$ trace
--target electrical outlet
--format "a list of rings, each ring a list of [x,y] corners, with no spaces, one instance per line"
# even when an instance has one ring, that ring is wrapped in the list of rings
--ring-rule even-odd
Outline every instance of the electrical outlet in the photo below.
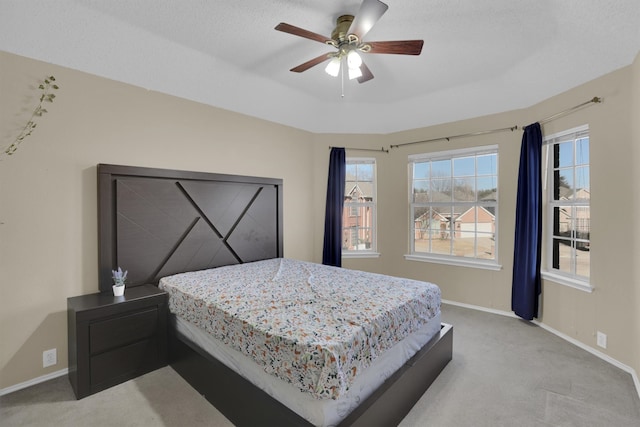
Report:
[[[53,348],[55,349],[45,350],[43,353],[43,368],[45,368],[57,364],[57,349]]]
[[[601,347],[606,349],[607,347],[607,335],[599,331],[597,331],[597,345]]]

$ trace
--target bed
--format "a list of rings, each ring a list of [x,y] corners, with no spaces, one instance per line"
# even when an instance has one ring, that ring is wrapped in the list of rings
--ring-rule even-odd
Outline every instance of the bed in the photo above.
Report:
[[[440,289],[428,283],[325,266],[283,258],[282,237],[282,180],[274,179],[110,165],[98,165],[100,289],[109,292],[111,269],[119,266],[129,271],[129,286],[156,283],[168,293],[171,315],[170,356],[172,367],[236,425],[368,425],[397,425],[451,359],[453,328],[440,322]],[[376,305],[392,287],[400,290],[395,312]],[[329,322],[317,316],[318,306],[336,321]],[[342,305],[327,300],[327,295],[337,296]],[[294,305],[307,310],[291,316]],[[327,328],[339,336],[327,336]],[[356,293],[342,294],[345,287]],[[241,299],[239,306],[229,302]]]

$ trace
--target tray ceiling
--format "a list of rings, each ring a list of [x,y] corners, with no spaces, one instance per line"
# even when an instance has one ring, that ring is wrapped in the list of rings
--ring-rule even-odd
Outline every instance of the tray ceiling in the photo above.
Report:
[[[288,69],[330,50],[323,44],[273,30],[281,21],[329,36],[339,15],[356,13],[361,0],[244,0],[238,1],[172,0],[56,0],[0,1],[0,50],[10,52],[317,133],[387,133],[505,111],[524,108],[631,63],[640,50],[640,2],[636,0],[542,0],[534,1],[492,0],[388,0],[389,9],[365,38],[369,40],[425,39],[421,56],[377,55],[363,56],[376,78],[364,84],[346,80],[342,97],[341,79],[328,76],[321,65],[297,75]]]

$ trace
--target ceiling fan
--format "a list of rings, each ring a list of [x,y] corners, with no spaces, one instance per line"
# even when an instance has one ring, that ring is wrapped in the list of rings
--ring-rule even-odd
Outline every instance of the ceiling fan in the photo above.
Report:
[[[358,53],[420,55],[424,40],[384,41],[363,42],[363,38],[388,9],[388,5],[378,0],[363,0],[361,5],[356,15],[343,15],[337,18],[336,26],[329,38],[313,32],[285,23],[278,24],[274,29],[284,32],[333,46],[337,51],[324,54],[310,60],[291,69],[290,71],[300,73],[328,60],[331,60],[324,71],[333,76],[338,76],[342,63],[345,57],[350,79],[356,78],[360,84],[373,79],[373,75]]]

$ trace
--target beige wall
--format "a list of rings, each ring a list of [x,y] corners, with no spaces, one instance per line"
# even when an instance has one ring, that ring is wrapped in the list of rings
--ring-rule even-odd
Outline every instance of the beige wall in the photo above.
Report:
[[[522,131],[509,132],[394,148],[389,154],[377,153],[379,177],[378,195],[379,209],[378,223],[380,259],[346,259],[343,266],[431,281],[439,285],[445,299],[503,311],[511,311],[511,284],[518,166]],[[639,78],[640,60],[636,60],[635,65],[619,70],[526,109],[399,133],[387,136],[384,145],[395,144],[519,125],[527,125],[598,96],[605,100],[602,104],[592,105],[543,125],[543,133],[548,135],[585,124],[589,124],[591,139],[592,226],[591,273],[594,292],[588,293],[545,280],[543,284],[542,312],[541,321],[556,330],[610,356],[635,370],[640,371],[640,291],[638,258],[640,237],[640,223],[635,221],[640,203],[640,182],[633,166],[640,161],[639,120],[640,113]],[[493,271],[403,260],[409,244],[406,222],[391,219],[408,219],[407,156],[411,154],[485,145],[499,144],[499,182],[498,235],[500,271]],[[380,147],[380,138],[371,138],[376,142],[367,145],[359,135],[352,140],[342,135],[348,147]],[[596,330],[608,335],[608,348],[604,350],[596,346]],[[333,143],[334,136],[323,136],[325,146]],[[358,156],[361,152],[351,151],[347,156]]]
[[[284,253],[289,257],[313,261],[313,240],[309,237],[308,222],[315,215],[309,190],[313,185],[312,134],[48,64],[0,52],[0,135],[3,150],[17,136],[37,101],[37,81],[53,73],[60,86],[56,101],[48,107],[49,112],[38,121],[38,127],[13,156],[3,158],[0,164],[0,372],[0,389],[67,367],[66,297],[97,292],[97,227],[96,164],[107,163],[282,178],[284,182]],[[42,351],[57,347],[58,365],[42,369]]]
[[[633,321],[638,312],[638,307],[631,297],[638,289],[637,277],[631,267],[634,263],[634,239],[630,238],[632,231],[640,227],[633,207],[638,188],[638,182],[632,179],[634,164],[632,156],[634,149],[632,127],[632,99],[631,94],[633,67],[626,68],[586,84],[572,91],[544,102],[535,108],[535,114],[546,114],[572,103],[577,104],[594,96],[603,97],[603,103],[550,122],[543,127],[544,133],[551,134],[586,123],[590,126],[591,194],[591,282],[595,289],[591,295],[556,284],[551,281],[545,281],[542,307],[544,323],[638,370],[640,365],[634,355],[638,342],[640,330],[634,330]],[[607,350],[596,347],[596,331],[604,332],[608,337]]]
[[[631,265],[633,274],[632,279],[634,285],[629,298],[633,305],[634,309],[630,328],[630,332],[635,338],[635,345],[631,354],[632,360],[635,361],[633,365],[639,376],[640,374],[640,261],[640,227],[635,227],[628,233],[632,242],[631,255],[632,261]],[[629,114],[632,125],[632,144],[630,157],[635,166],[632,170],[631,178],[634,183],[640,183],[640,162],[640,52],[636,57],[632,70],[632,85],[631,89],[632,103],[632,107]],[[640,185],[636,184],[631,195],[633,202],[631,206],[634,212],[640,212]]]
[[[55,74],[62,88],[50,111],[14,157],[0,161],[0,345],[0,389],[66,367],[66,297],[97,291],[96,163],[111,163],[284,178],[285,256],[316,261],[321,260],[329,146],[378,148],[405,142],[527,124],[599,95],[606,100],[543,126],[546,135],[586,123],[591,128],[592,224],[592,280],[596,290],[591,294],[546,281],[543,290],[543,323],[594,348],[596,329],[608,334],[607,354],[639,372],[640,338],[640,265],[633,264],[640,252],[640,225],[631,222],[640,207],[640,186],[631,166],[640,156],[640,131],[632,118],[640,116],[639,62],[526,109],[387,135],[315,135],[93,76],[0,52],[0,138],[9,145],[34,102],[33,83],[47,74]],[[378,239],[379,259],[345,260],[347,267],[432,281],[440,286],[446,299],[510,312],[514,216],[517,171],[522,131],[518,131],[395,148],[388,153],[348,151],[349,156],[378,158]],[[407,154],[467,147],[499,144],[499,224],[498,235],[500,272],[403,260],[408,244],[407,220]],[[59,365],[42,370],[42,350],[58,348]]]

